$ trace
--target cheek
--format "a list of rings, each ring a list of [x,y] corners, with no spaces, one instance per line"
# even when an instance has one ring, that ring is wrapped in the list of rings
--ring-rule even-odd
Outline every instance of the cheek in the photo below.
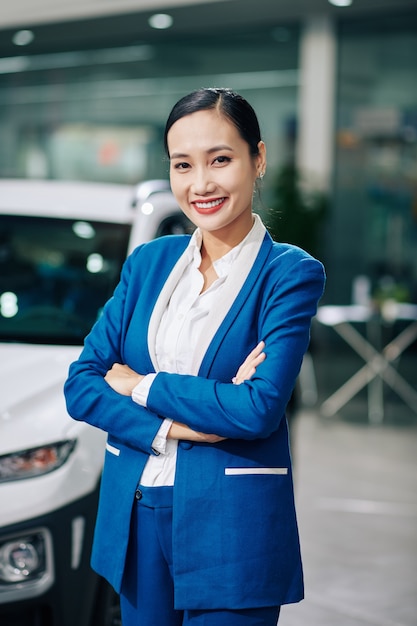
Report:
[[[257,175],[253,173],[253,171],[247,168],[243,168],[233,173],[235,174],[227,179],[227,186],[230,191],[237,193],[242,196],[246,196],[247,194],[252,195],[254,184]]]
[[[170,182],[171,190],[181,210],[187,215],[188,206],[187,199],[188,195],[185,186],[180,179],[174,175],[170,177]]]
[[[170,172],[170,184],[172,192],[177,199],[179,195],[180,195],[182,191],[184,186],[182,184],[181,186],[181,181],[178,177],[175,172]]]
[[[241,162],[233,171],[232,178],[234,186],[244,186],[253,184],[256,179],[257,175],[257,170],[255,164],[246,162]]]

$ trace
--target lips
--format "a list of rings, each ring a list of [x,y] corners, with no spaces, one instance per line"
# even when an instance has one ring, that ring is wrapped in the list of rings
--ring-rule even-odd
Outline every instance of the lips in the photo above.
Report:
[[[225,197],[215,199],[202,201],[203,200],[191,202],[193,206],[198,213],[207,215],[212,214],[220,210],[223,206],[227,198]]]

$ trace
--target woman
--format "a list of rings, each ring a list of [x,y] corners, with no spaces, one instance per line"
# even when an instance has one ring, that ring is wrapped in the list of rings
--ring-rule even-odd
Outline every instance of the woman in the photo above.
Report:
[[[285,409],[294,386],[309,339],[309,327],[323,289],[324,273],[321,264],[297,247],[273,243],[258,216],[251,211],[256,178],[262,178],[266,167],[266,151],[253,108],[240,96],[226,89],[202,89],[182,98],[172,109],[165,130],[165,145],[170,163],[171,188],[183,212],[198,227],[192,236],[168,236],[138,247],[126,261],[119,286],[87,339],[79,360],[72,364],[65,389],[69,414],[107,431],[108,439],[92,559],[93,567],[120,592],[123,626],[162,626],[276,626],[281,604],[300,601],[303,596],[302,570],[296,521]]]

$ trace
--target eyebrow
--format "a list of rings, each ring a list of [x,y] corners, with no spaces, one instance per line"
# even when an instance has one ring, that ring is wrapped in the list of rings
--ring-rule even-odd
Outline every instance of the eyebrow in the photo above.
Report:
[[[221,145],[214,146],[206,151],[208,155],[216,152],[225,150],[228,151],[233,152],[233,148],[229,146],[226,144],[219,144]],[[189,154],[176,152],[177,153],[173,153],[170,157],[171,159],[182,158],[186,158],[190,156]]]

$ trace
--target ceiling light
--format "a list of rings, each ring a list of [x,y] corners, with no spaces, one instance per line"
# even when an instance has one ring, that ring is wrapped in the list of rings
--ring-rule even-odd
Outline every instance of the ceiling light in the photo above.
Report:
[[[14,44],[20,46],[24,46],[29,44],[33,41],[34,37],[34,33],[32,31],[28,30],[18,30],[14,35],[12,40]]]
[[[330,4],[331,4],[338,7],[346,7],[351,5],[353,0],[328,0]]]
[[[171,27],[173,23],[173,19],[171,15],[160,13],[162,14],[155,14],[150,17],[148,21],[151,27],[157,29],[167,29]]]

